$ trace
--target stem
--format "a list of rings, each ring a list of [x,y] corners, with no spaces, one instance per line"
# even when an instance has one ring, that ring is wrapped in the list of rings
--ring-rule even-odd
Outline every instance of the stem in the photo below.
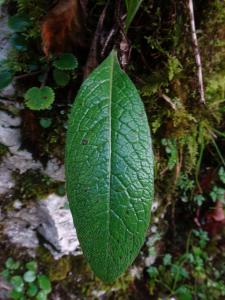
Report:
[[[204,104],[205,104],[205,97],[203,80],[203,76],[201,59],[197,36],[196,31],[195,20],[194,15],[193,0],[188,0],[188,5],[190,17],[191,25],[192,42],[193,42],[195,58],[197,67],[198,69],[198,78],[200,97],[200,102]]]
[[[101,56],[104,57],[106,50],[113,37],[118,29],[117,30],[116,26],[114,26],[109,33],[104,44],[103,48],[101,52]]]
[[[41,84],[41,88],[43,88],[45,86],[47,82],[50,69],[49,65],[48,68],[49,69],[47,69],[45,74],[44,75],[43,80]]]
[[[215,131],[215,133],[223,137],[225,137],[225,133],[222,132],[214,128],[213,131]]]
[[[37,71],[29,73],[16,76],[15,75],[13,79],[15,80],[19,80],[29,77],[37,75],[41,73],[41,71]]]
[[[101,36],[102,30],[104,23],[106,15],[106,14],[110,1],[108,0],[105,5],[99,18],[99,20],[94,34],[89,52],[86,64],[84,68],[84,79],[88,76],[91,71],[98,65],[97,56],[97,48],[99,40]]]
[[[191,230],[188,235],[187,241],[186,244],[186,253],[187,255],[190,251],[190,245],[192,233],[192,230]]]
[[[202,189],[198,178],[201,164],[204,150],[205,146],[204,139],[202,131],[202,128],[200,128],[200,150],[199,159],[198,159],[196,168],[195,173],[195,179],[199,190],[202,194]]]
[[[5,101],[14,102],[14,104],[17,99],[16,97],[11,97],[5,96],[0,94],[0,102],[1,100]]]
[[[163,93],[162,94],[160,91],[159,96],[165,100],[172,108],[172,109],[176,111],[177,109],[175,103],[173,103],[172,99]]]

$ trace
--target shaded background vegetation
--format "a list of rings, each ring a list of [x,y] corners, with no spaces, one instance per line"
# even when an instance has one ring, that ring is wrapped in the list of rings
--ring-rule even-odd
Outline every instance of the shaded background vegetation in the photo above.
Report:
[[[95,278],[82,258],[64,257],[56,263],[46,249],[39,249],[37,259],[40,270],[44,270],[52,282],[54,292],[58,292],[62,299],[100,299],[100,294],[94,296],[93,291],[106,291],[102,299],[169,299],[175,297],[182,300],[197,299],[225,299],[224,229],[225,161],[224,155],[225,141],[225,4],[223,0],[204,1],[195,0],[195,18],[203,67],[206,104],[202,104],[200,100],[197,72],[191,34],[188,1],[170,0],[162,1],[144,0],[126,35],[123,29],[123,16],[126,12],[124,3],[120,1],[110,1],[105,12],[106,1],[80,1],[74,16],[76,21],[72,30],[52,39],[48,59],[43,52],[41,34],[43,20],[51,16],[51,12],[57,1],[33,1],[18,0],[6,2],[10,15],[21,14],[29,19],[28,24],[23,30],[16,30],[12,42],[13,47],[7,60],[1,63],[1,70],[6,71],[16,78],[18,96],[13,100],[24,104],[24,94],[30,87],[47,85],[53,89],[55,94],[55,100],[48,110],[36,111],[25,107],[20,113],[22,118],[23,146],[45,165],[51,155],[63,162],[67,116],[74,98],[84,77],[110,52],[113,47],[117,48],[121,59],[123,54],[120,47],[122,39],[129,48],[127,53],[128,64],[125,69],[135,83],[145,104],[153,139],[155,158],[155,209],[145,245],[135,263],[135,278],[128,272],[112,286],[105,286]],[[78,68],[67,72],[71,79],[63,86],[57,83],[54,76],[54,61],[60,52],[70,52],[78,59]],[[27,182],[19,178],[16,193],[26,194],[26,200],[36,196],[43,191],[43,182],[45,194],[59,187],[49,183],[46,191],[46,179],[40,180],[36,186],[32,184],[21,188]],[[27,261],[25,257],[7,246],[3,239],[0,258],[3,265],[8,256]],[[61,23],[55,23],[56,34],[60,30]],[[113,29],[115,33],[110,41],[106,40]],[[99,24],[100,15],[103,19],[103,24]],[[151,265],[151,257],[156,257]]]

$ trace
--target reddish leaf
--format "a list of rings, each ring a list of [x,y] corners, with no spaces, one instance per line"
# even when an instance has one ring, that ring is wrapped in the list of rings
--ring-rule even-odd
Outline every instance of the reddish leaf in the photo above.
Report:
[[[217,201],[215,207],[211,208],[204,212],[204,214],[200,220],[200,209],[197,210],[195,219],[194,220],[196,224],[198,227],[202,227],[205,231],[207,231],[210,236],[212,237],[221,233],[225,226],[225,218],[224,205],[221,201]]]
[[[224,208],[223,208],[224,206],[222,202],[218,201],[217,202],[214,208],[211,210],[207,212],[205,217],[206,223],[217,222],[221,222],[225,221],[225,217]]]
[[[81,26],[79,21],[78,10],[78,0],[59,0],[58,3],[47,15],[41,26],[42,40],[43,50],[46,56],[48,56],[50,52],[59,53],[64,51],[66,43],[72,31],[76,32],[81,30]]]

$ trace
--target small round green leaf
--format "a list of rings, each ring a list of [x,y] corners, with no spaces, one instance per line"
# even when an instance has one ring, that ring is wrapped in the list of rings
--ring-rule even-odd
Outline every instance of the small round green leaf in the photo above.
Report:
[[[26,262],[26,267],[28,270],[36,272],[38,267],[37,264],[37,262],[35,261],[31,261],[27,263]]]
[[[23,277],[24,281],[30,283],[35,281],[36,277],[36,275],[34,271],[28,271],[24,273]]]
[[[5,265],[7,269],[11,269],[12,267],[15,263],[14,259],[11,257],[10,257],[6,260]]]
[[[147,270],[147,272],[150,278],[152,279],[158,276],[159,272],[157,268],[153,266],[150,266]]]
[[[14,288],[17,292],[22,292],[24,287],[24,283],[22,277],[20,276],[13,276],[10,281],[10,282]]]
[[[51,287],[51,283],[49,279],[46,275],[39,275],[38,278],[38,282],[40,289],[41,289],[45,291],[45,293],[50,293],[52,289]]]
[[[53,64],[57,69],[62,70],[73,70],[77,68],[78,64],[78,62],[76,58],[73,54],[69,53],[64,53],[53,62]]]
[[[0,71],[0,90],[1,90],[9,85],[12,81],[13,77],[11,72],[7,70],[2,70],[4,71]]]
[[[57,85],[63,87],[67,85],[69,83],[70,79],[70,75],[67,73],[63,71],[56,69],[53,72],[53,77]]]
[[[47,128],[46,129],[50,127],[52,123],[52,119],[50,118],[41,118],[40,120],[40,124],[43,128]]]
[[[18,290],[13,289],[10,293],[10,299],[16,300],[21,299],[21,298],[23,295],[23,293],[21,292],[16,291]]]
[[[28,108],[35,110],[40,110],[49,108],[52,103],[53,103],[55,99],[55,95],[53,89],[47,86],[41,88],[35,87],[31,88],[26,92],[25,97],[25,103]]]
[[[62,185],[58,186],[56,193],[60,196],[62,197],[65,196],[66,193],[65,186],[63,183]]]
[[[22,32],[26,30],[29,26],[31,23],[29,17],[26,15],[18,15],[20,14],[12,16],[11,16],[8,21],[8,24],[9,28],[16,32]]]
[[[36,300],[47,300],[47,295],[45,291],[39,291],[36,297]]]
[[[28,288],[27,291],[27,295],[31,297],[33,297],[37,294],[38,290],[38,288],[35,284],[31,283]]]
[[[186,287],[181,285],[176,291],[176,295],[177,295],[179,300],[191,300],[193,299],[191,291]]]
[[[171,265],[172,259],[172,258],[171,254],[166,254],[163,259],[163,263],[165,267],[166,266]]]

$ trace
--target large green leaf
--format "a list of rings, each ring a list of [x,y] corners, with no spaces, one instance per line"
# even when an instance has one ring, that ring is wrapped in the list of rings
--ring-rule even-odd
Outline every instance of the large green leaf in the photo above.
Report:
[[[126,25],[126,30],[128,29],[136,14],[140,6],[143,1],[144,0],[125,0],[126,4],[127,11],[127,15],[125,23]]]
[[[153,194],[153,156],[151,148],[151,141],[148,123],[143,104],[134,85],[129,78],[121,69],[117,60],[116,53],[112,52],[108,58],[88,77],[81,87],[72,110],[69,120],[66,149],[66,168],[67,192],[74,221],[80,243],[85,255],[96,275],[106,282],[112,282],[131,264],[142,246],[150,218],[150,211]]]

